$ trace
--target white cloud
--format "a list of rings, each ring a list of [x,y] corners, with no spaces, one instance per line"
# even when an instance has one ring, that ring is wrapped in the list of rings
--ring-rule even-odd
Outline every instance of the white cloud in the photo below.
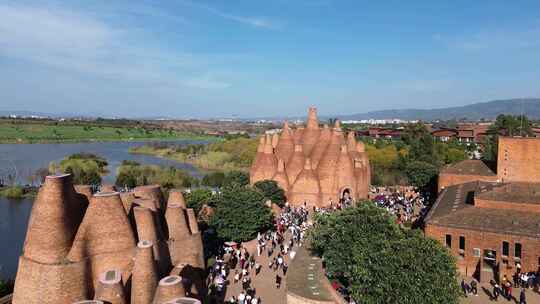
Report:
[[[260,28],[271,29],[277,29],[281,27],[276,23],[267,18],[262,17],[250,16],[241,16],[227,13],[212,7],[198,3],[188,0],[183,0],[183,2],[193,7],[199,8],[219,17],[236,22],[254,27]]]
[[[141,31],[119,28],[83,14],[57,8],[43,8],[0,4],[0,56],[17,59],[32,63],[72,72],[80,73],[117,81],[134,82],[140,85],[179,87],[186,86],[211,89],[228,87],[226,83],[206,77],[198,77],[207,73],[210,64],[205,57],[179,51],[174,51],[159,47]],[[215,56],[208,59],[213,60]]]

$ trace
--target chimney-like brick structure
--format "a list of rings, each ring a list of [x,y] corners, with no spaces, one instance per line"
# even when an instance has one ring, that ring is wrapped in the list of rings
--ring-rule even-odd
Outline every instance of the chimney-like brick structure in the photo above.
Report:
[[[294,140],[290,129],[286,120],[285,122],[282,131],[279,137],[278,143],[275,149],[275,152],[278,159],[282,159],[287,165],[294,152]]]
[[[279,158],[278,163],[278,168],[276,173],[272,179],[272,180],[276,181],[279,186],[287,193],[289,190],[290,185],[289,184],[289,180],[286,172],[285,171],[285,164],[283,160]]]
[[[305,202],[311,205],[320,205],[320,196],[321,194],[319,182],[315,173],[311,167],[311,162],[308,157],[305,162],[304,170],[301,172],[296,181],[292,186],[291,191],[291,196],[290,200],[296,203],[301,204]]]
[[[175,203],[173,204],[177,204],[181,206],[181,208],[186,209],[187,207],[185,199],[183,194],[181,190],[177,189],[171,189],[169,193],[168,204]]]
[[[84,204],[81,199],[81,195],[76,193],[71,181],[71,177],[68,173],[64,175],[47,176],[43,186],[39,191],[32,209],[23,250],[25,257],[34,261],[45,264],[63,263],[71,247],[80,222],[85,213]]]
[[[276,133],[275,132],[272,136],[271,142],[272,144],[272,148],[275,149],[276,149],[276,148],[278,144],[279,139],[279,135]]]
[[[99,275],[111,269],[116,269],[123,272],[125,279],[131,270],[135,244],[135,237],[131,226],[120,198],[119,192],[102,192],[94,195],[92,199],[77,233],[73,246],[68,256],[69,261],[80,261],[89,260],[90,264],[90,273],[92,280],[93,291],[99,285]]]
[[[199,233],[199,229],[196,215],[194,210],[190,208],[186,209],[186,210],[189,223],[189,227],[192,234],[194,234]]]
[[[302,142],[304,153],[308,158],[311,154],[312,150],[317,143],[320,133],[319,125],[317,115],[317,111],[315,107],[310,107],[309,110],[306,128],[302,135]]]
[[[344,190],[348,189],[352,197],[356,192],[356,180],[355,180],[353,164],[346,145],[341,145],[341,152],[338,160],[337,169],[337,183],[339,194],[342,194]]]
[[[146,304],[151,303],[155,294],[159,278],[157,266],[154,259],[153,250],[153,243],[147,240],[143,240],[138,243],[133,270],[131,278],[131,304]]]
[[[319,139],[317,143],[312,152],[311,156],[312,166],[314,170],[317,169],[319,163],[326,150],[326,149],[330,143],[332,135],[332,132],[330,128],[325,124],[320,134]]]
[[[78,261],[84,258],[107,253],[130,250],[135,246],[135,238],[119,195],[117,192],[96,193],[92,199],[78,232],[69,255],[70,260]]]
[[[155,304],[165,303],[165,302],[181,297],[185,297],[185,292],[184,287],[182,281],[182,277],[178,276],[167,276],[159,281],[159,282],[153,302]]]
[[[121,272],[117,270],[110,270],[105,272],[100,275],[98,285],[96,290],[95,299],[111,304],[125,304],[127,303],[122,282]]]
[[[337,169],[339,157],[341,153],[341,147],[344,141],[342,133],[340,129],[335,128],[332,133],[331,141],[326,150],[317,168],[318,175],[321,189],[321,204],[327,204],[329,200],[333,200],[335,204],[338,200],[339,192],[337,181]]]
[[[160,209],[154,207],[164,202],[159,200],[159,193],[155,187],[143,188],[146,198],[137,198],[132,193],[121,197],[117,192],[102,192],[92,195],[89,187],[79,186],[77,193],[68,175],[47,177],[32,210],[24,251],[20,258],[13,299],[14,304],[128,303],[153,303],[157,290],[157,284],[160,274],[170,274],[172,267],[171,261],[173,253],[168,250],[174,250],[175,265],[185,262],[182,273],[192,283],[189,296],[202,298],[206,293],[204,282],[204,253],[201,236],[195,223],[190,230],[188,216],[180,203],[171,203],[169,209],[182,211],[184,224],[173,223],[176,215],[168,216],[171,226],[183,226],[184,236],[180,233],[166,243],[155,227],[165,224],[165,216],[159,217]],[[169,292],[179,288],[163,286],[162,294],[184,298],[186,289],[180,286],[181,292]],[[137,214],[136,225],[128,219],[125,197],[129,197],[133,206],[130,212],[133,220]],[[152,202],[155,211],[138,205],[137,201]],[[156,243],[144,239],[135,247],[135,235],[139,231],[139,237],[153,239]],[[194,212],[190,211],[192,222],[196,223]],[[86,207],[89,196],[91,202]],[[49,242],[42,241],[49,238]]]
[[[140,198],[147,199],[151,199],[157,202],[159,202],[158,206],[156,206],[157,208],[162,210],[165,208],[164,203],[164,199],[163,194],[159,185],[148,185],[146,186],[139,186],[134,189],[134,192],[135,196]]]
[[[302,145],[297,144],[294,148],[294,152],[286,168],[286,173],[289,180],[289,184],[292,185],[296,180],[298,176],[303,169],[305,164],[305,156],[303,150]]]
[[[116,192],[117,190],[115,185],[111,184],[102,184],[100,188],[100,192]]]
[[[93,195],[92,186],[88,185],[75,185],[74,188],[77,193],[85,196],[86,198],[86,204],[87,202],[88,203],[92,196]],[[87,203],[86,205],[87,206],[88,204]]]
[[[136,199],[134,193],[132,192],[122,192],[121,194],[120,192],[120,197],[125,210],[128,215],[131,213],[131,210]]]
[[[292,204],[302,204],[305,200],[310,204],[320,206],[327,206],[330,200],[336,203],[340,200],[345,189],[348,189],[350,194],[353,199],[367,198],[371,179],[371,171],[368,157],[363,144],[356,141],[354,132],[350,132],[345,139],[338,119],[332,129],[325,125],[322,129],[319,128],[316,111],[312,106],[309,110],[306,128],[300,127],[295,130],[289,130],[288,124],[285,124],[273,153],[269,152],[269,138],[262,138],[258,148],[258,153],[250,172],[250,183],[254,184],[258,181],[269,179],[275,180],[286,192],[288,201]],[[288,185],[284,182],[283,175],[280,171],[281,164],[268,157],[270,154],[283,161],[286,175],[288,179]],[[310,160],[309,169],[305,169],[308,157]],[[292,148],[292,155],[288,156]],[[298,180],[302,174],[302,181]],[[341,151],[344,144],[345,150]]]
[[[165,304],[201,304],[201,301],[198,300],[193,298],[181,297],[183,298],[176,298],[170,301],[165,302]]]
[[[174,240],[181,240],[186,238],[191,235],[190,229],[186,217],[186,212],[182,205],[177,203],[173,203],[169,202],[165,215],[167,223],[169,235],[169,239]]]
[[[294,131],[293,136],[295,143],[295,144],[299,144],[301,145],[303,144],[302,140],[303,138],[303,134],[305,130],[305,128],[303,127],[299,127]]]

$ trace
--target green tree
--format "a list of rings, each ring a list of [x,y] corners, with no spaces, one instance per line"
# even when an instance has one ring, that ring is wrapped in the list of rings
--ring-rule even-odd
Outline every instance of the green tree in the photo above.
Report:
[[[438,169],[433,165],[429,163],[421,161],[414,161],[407,164],[405,169],[405,173],[411,185],[422,188],[429,186],[430,182],[431,184],[438,175]]]
[[[249,183],[249,176],[250,175],[245,172],[236,170],[233,170],[226,173],[225,178],[223,182],[223,186],[225,187],[229,187],[235,185],[242,187],[248,185]]]
[[[531,136],[533,135],[531,127],[531,124],[528,119],[525,115],[519,115],[517,116],[500,114],[502,115],[497,116],[496,120],[492,126],[490,126],[489,130],[491,133],[500,134],[506,136]]]
[[[286,201],[285,192],[282,188],[280,188],[276,181],[270,180],[263,180],[255,183],[254,188],[258,189],[263,195],[265,200],[269,200],[281,207],[283,207]]]
[[[488,135],[485,140],[484,145],[484,149],[482,159],[487,161],[494,162],[497,160],[498,150],[498,138],[500,135],[505,136],[533,136],[532,125],[528,118],[524,115],[519,115],[517,116],[500,114],[488,130]]]
[[[308,232],[312,250],[324,259],[328,276],[343,283],[349,290],[356,301],[362,303],[458,303],[459,291],[455,262],[449,251],[434,240],[425,237],[417,230],[402,230],[395,222],[395,218],[385,210],[376,206],[371,202],[365,201],[352,208],[316,217],[314,227]]]
[[[214,228],[219,238],[226,241],[231,240],[239,242],[251,240],[256,237],[257,233],[270,229],[272,226],[272,212],[264,203],[264,197],[259,191],[249,187],[233,187],[229,188],[224,188],[218,200],[214,214],[210,219],[209,223],[210,227]]]
[[[225,179],[225,175],[223,172],[219,171],[218,172],[214,172],[206,174],[203,177],[201,183],[203,186],[214,187],[221,187],[223,184]]]
[[[214,204],[210,204],[215,201],[213,198],[213,194],[211,190],[202,188],[198,189],[195,189],[185,195],[186,203],[188,208],[192,208],[198,213],[204,204],[212,205]]]

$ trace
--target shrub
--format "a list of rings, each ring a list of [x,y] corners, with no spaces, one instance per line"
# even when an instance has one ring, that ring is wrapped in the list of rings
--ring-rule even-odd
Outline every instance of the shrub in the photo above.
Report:
[[[5,196],[6,198],[15,199],[19,199],[23,198],[24,194],[24,191],[22,187],[18,186],[11,186],[1,191],[2,196]]]

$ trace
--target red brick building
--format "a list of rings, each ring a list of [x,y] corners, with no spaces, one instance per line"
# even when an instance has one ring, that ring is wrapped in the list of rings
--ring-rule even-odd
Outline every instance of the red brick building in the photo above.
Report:
[[[499,155],[498,174],[486,171],[478,161],[465,161],[443,170],[439,186],[442,190],[436,202],[426,217],[425,234],[445,244],[457,259],[457,266],[460,273],[467,276],[474,276],[482,281],[497,280],[504,275],[511,277],[518,269],[518,264],[523,272],[536,271],[540,266],[540,168],[538,167],[540,147],[540,139],[524,138],[501,138],[499,144]]]
[[[498,177],[496,173],[492,170],[481,160],[466,160],[444,167],[439,174],[438,183],[438,192],[449,186],[460,184],[473,181],[477,181],[496,182]]]

